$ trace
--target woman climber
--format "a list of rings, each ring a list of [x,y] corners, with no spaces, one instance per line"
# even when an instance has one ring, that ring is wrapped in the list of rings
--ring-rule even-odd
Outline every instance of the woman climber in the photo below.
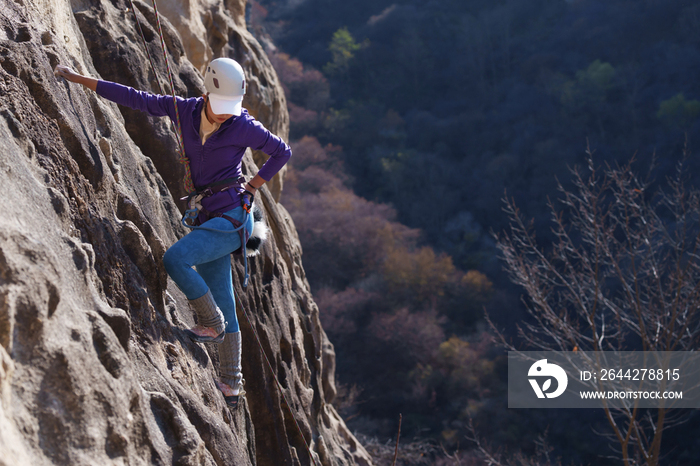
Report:
[[[198,324],[185,332],[196,342],[219,342],[220,378],[218,385],[228,405],[237,406],[243,383],[241,368],[241,338],[235,307],[230,254],[243,246],[248,235],[240,235],[236,230],[242,226],[249,235],[253,228],[253,215],[248,214],[256,191],[282,168],[291,156],[291,150],[287,144],[254,119],[241,104],[247,87],[243,70],[235,60],[220,57],[210,62],[205,75],[206,94],[199,98],[177,99],[177,110],[172,97],[145,93],[126,86],[81,75],[67,66],[59,65],[55,71],[56,76],[81,84],[107,99],[154,116],[168,116],[175,122],[179,115],[185,154],[189,160],[189,170],[195,191],[190,196],[199,209],[195,219],[200,225],[169,248],[162,260],[169,275],[184,293],[197,316]],[[262,151],[271,156],[253,178],[246,183],[242,176],[242,159],[247,147]]]

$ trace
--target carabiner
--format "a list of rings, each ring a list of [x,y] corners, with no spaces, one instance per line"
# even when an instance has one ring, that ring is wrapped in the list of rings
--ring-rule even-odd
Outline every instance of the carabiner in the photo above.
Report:
[[[185,227],[192,228],[196,225],[196,221],[198,216],[198,209],[195,208],[193,209],[186,210],[184,214],[182,219],[182,223]]]

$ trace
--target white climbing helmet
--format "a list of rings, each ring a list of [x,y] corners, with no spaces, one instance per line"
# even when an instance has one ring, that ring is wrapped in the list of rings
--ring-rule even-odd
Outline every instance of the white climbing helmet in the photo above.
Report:
[[[237,116],[241,114],[241,108],[243,97],[246,91],[246,83],[244,71],[240,65],[235,60],[228,58],[219,58],[210,62],[205,75],[205,87],[209,94],[209,100],[212,111],[216,114],[229,114]]]

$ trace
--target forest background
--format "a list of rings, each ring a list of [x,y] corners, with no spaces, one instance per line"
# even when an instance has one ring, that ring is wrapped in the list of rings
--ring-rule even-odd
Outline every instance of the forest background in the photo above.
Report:
[[[473,418],[479,436],[496,448],[533,454],[538,438],[545,433],[553,454],[567,464],[618,464],[613,448],[601,448],[606,421],[599,410],[507,410],[505,351],[491,341],[484,313],[510,338],[516,338],[516,325],[528,319],[521,301],[522,291],[507,280],[492,234],[509,227],[502,203],[505,193],[538,228],[538,240],[545,248],[552,240],[548,199],[557,197],[557,183],[571,189],[571,166],[585,166],[589,146],[596,165],[623,163],[635,158],[634,168],[644,174],[655,159],[654,180],[664,180],[684,157],[691,184],[700,185],[699,161],[693,150],[700,130],[700,4],[687,0],[477,0],[403,1],[262,0],[249,2],[248,27],[264,43],[285,88],[290,112],[293,157],[282,200],[294,218],[304,249],[304,264],[326,330],[336,348],[341,395],[337,402],[349,426],[368,441],[380,445],[395,436],[399,412],[403,415],[402,436],[433,462],[474,449],[468,420]],[[700,431],[700,417],[693,415],[682,426],[669,428],[664,438],[663,464],[698,464],[700,449],[692,448]]]

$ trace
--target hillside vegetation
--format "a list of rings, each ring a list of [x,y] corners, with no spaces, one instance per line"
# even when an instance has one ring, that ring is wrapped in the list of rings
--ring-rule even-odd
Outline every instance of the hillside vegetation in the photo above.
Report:
[[[551,216],[547,200],[556,197],[558,183],[571,190],[571,166],[586,166],[587,148],[598,165],[622,163],[634,157],[636,170],[645,173],[654,162],[654,180],[663,181],[683,158],[692,185],[700,172],[693,148],[700,129],[700,4],[684,0],[634,2],[629,0],[391,1],[386,0],[349,2],[261,0],[250,8],[251,28],[259,38],[271,37],[277,48],[268,50],[287,94],[295,156],[283,200],[294,217],[304,249],[304,264],[325,325],[338,354],[339,380],[345,387],[349,423],[360,431],[389,438],[402,411],[406,435],[431,438],[452,449],[467,448],[468,418],[473,416],[493,443],[510,447],[535,444],[535,437],[549,428],[550,443],[565,460],[602,465],[590,426],[604,426],[604,418],[588,412],[521,413],[505,410],[503,355],[484,335],[484,310],[509,337],[525,316],[519,300],[521,291],[507,281],[491,233],[507,229],[508,219],[503,212],[503,195],[513,198],[525,216],[539,225],[537,240],[546,248],[554,238],[546,226]],[[663,440],[673,458],[688,458],[681,432],[674,431]],[[683,432],[693,432],[693,420]]]

